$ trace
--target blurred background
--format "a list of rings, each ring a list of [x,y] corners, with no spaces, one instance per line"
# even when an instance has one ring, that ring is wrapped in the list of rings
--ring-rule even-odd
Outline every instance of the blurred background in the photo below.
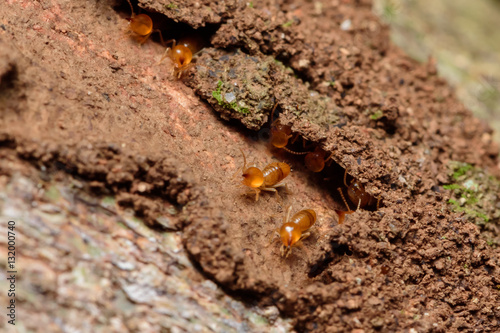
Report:
[[[402,48],[412,57],[423,62],[427,61],[430,55],[437,60],[439,75],[447,79],[450,84],[454,86],[459,99],[480,118],[486,120],[495,131],[494,136],[496,141],[500,143],[500,0],[439,0],[374,0],[374,11],[385,22],[391,26],[392,41]]]

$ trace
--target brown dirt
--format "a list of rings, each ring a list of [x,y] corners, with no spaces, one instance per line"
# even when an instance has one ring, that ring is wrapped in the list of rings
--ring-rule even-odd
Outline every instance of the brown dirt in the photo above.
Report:
[[[227,9],[190,1],[140,1],[140,7],[158,12],[156,17],[179,29],[160,14],[198,27],[216,23],[211,47],[204,50],[180,82],[171,77],[171,63],[156,65],[164,49],[152,40],[140,47],[132,40],[122,39],[127,7],[107,2],[92,3],[12,1],[0,11],[1,138],[1,147],[39,167],[63,171],[82,178],[96,195],[115,194],[120,205],[133,208],[153,229],[181,230],[185,248],[204,274],[232,294],[263,305],[276,304],[283,315],[293,318],[296,331],[334,332],[405,331],[411,332],[498,331],[500,326],[498,249],[488,246],[479,229],[460,214],[452,213],[447,201],[451,194],[441,186],[453,182],[449,175],[449,161],[466,162],[498,175],[498,146],[491,141],[491,130],[458,103],[450,87],[437,76],[433,63],[417,64],[389,43],[388,31],[373,15],[368,1],[287,2],[279,1],[226,2]],[[281,159],[293,164],[293,173],[286,179],[293,193],[283,195],[283,203],[267,193],[256,203],[230,176],[243,164],[239,148],[262,165]],[[281,120],[307,141],[334,153],[332,165],[318,175],[304,169],[302,159],[269,148],[264,140],[269,131],[269,111],[277,101]],[[268,243],[287,206],[315,209],[319,217],[311,237],[287,259],[280,259],[278,243]],[[334,210],[345,208],[337,192],[344,170],[364,183],[370,193],[382,199],[382,208],[360,209],[339,226]],[[243,123],[221,121],[211,107],[197,98],[195,92],[226,118],[236,118]],[[172,204],[181,211],[179,219],[165,219]],[[350,31],[338,28],[347,19],[351,20]],[[229,92],[234,94],[237,104],[226,103]],[[213,92],[227,99],[218,102]]]

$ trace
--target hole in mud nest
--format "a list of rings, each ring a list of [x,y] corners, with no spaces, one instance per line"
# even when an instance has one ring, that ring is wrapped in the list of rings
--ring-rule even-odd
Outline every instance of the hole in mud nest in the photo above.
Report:
[[[195,29],[185,23],[175,21],[158,12],[151,12],[139,7],[137,1],[130,1],[133,8],[133,13],[131,13],[131,7],[127,1],[122,1],[113,8],[119,15],[129,22],[132,18],[142,14],[149,16],[153,23],[153,31],[149,37],[144,40],[146,43],[148,38],[157,43],[162,44],[162,37],[165,42],[172,40],[175,40],[177,44],[187,43],[190,44],[189,48],[195,53],[206,47],[211,46],[210,42],[211,38],[215,33],[219,27],[219,25],[213,24],[206,24],[206,26],[198,29]],[[134,39],[132,32],[130,38]],[[161,38],[158,32],[161,32]],[[171,45],[163,45],[167,46]]]
[[[343,223],[345,213],[349,214],[361,209],[376,212],[381,205],[381,201],[365,191],[364,185],[348,174],[348,169],[347,171],[333,160],[334,153],[323,150],[320,143],[306,139],[291,130],[290,126],[281,124],[279,120],[280,112],[276,107],[269,118],[269,122],[256,133],[249,130],[236,120],[230,121],[230,125],[235,127],[236,131],[243,132],[248,139],[255,141],[264,141],[277,159],[291,165],[292,171],[306,174],[311,183],[325,191],[335,204],[329,208],[341,215],[339,219],[339,224]],[[362,162],[359,158],[358,165]]]
[[[314,264],[310,268],[308,275],[309,278],[313,278],[321,274],[330,264],[336,257],[340,257],[345,255],[349,256],[352,255],[352,252],[347,245],[337,243],[332,241],[330,242],[331,250],[326,253]]]
[[[13,89],[15,87],[15,83],[18,75],[17,66],[13,64],[10,64],[10,68],[0,77],[0,92],[4,92],[9,89]]]

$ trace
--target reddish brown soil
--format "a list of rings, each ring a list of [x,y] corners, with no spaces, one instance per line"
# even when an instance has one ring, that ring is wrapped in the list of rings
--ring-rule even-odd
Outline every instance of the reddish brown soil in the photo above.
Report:
[[[16,150],[17,156],[36,165],[62,170],[87,180],[95,194],[114,193],[122,205],[130,206],[154,228],[182,229],[186,249],[204,273],[231,293],[263,304],[276,303],[284,315],[294,318],[297,331],[333,332],[406,331],[431,332],[473,331],[496,332],[500,326],[498,249],[489,248],[476,226],[450,211],[442,185],[449,183],[448,163],[453,160],[474,164],[498,175],[498,146],[492,142],[489,127],[474,118],[456,99],[450,87],[437,76],[433,63],[417,64],[389,43],[388,30],[372,15],[370,2],[345,0],[317,2],[259,1],[245,2],[227,1],[227,8],[205,7],[202,2],[169,1],[178,8],[168,8],[155,1],[139,1],[143,7],[198,27],[214,23],[213,48],[207,48],[180,82],[171,77],[171,64],[156,65],[164,49],[151,39],[141,47],[123,36],[125,13],[117,14],[110,2],[89,3],[13,1],[0,11],[1,139],[2,150]],[[277,101],[281,120],[308,141],[334,153],[332,165],[318,175],[307,171],[301,158],[270,149],[265,142],[270,109]],[[292,194],[282,194],[283,203],[265,192],[258,202],[242,195],[246,191],[230,176],[242,166],[241,147],[249,159],[263,165],[280,159],[291,163],[294,172],[287,178]],[[312,234],[287,260],[279,257],[279,244],[268,242],[289,204],[295,210],[314,208],[319,217]],[[338,225],[335,209],[345,209],[336,189],[341,185],[344,168],[364,184],[371,194],[382,199],[381,209],[362,209],[347,217],[344,225]],[[221,107],[212,94],[219,87],[251,105],[248,114]],[[173,204],[183,208],[177,224],[160,219]],[[200,101],[195,92],[226,117],[240,119],[251,131],[236,123],[222,121],[209,105]],[[350,18],[352,29],[343,32],[338,25]],[[380,109],[384,115],[376,121],[369,117]],[[238,82],[239,90],[228,90]],[[300,138],[294,146],[301,150]]]

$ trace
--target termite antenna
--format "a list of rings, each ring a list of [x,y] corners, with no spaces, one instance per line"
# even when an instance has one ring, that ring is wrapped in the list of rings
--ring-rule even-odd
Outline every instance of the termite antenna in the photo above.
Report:
[[[347,211],[350,211],[350,208],[344,196],[341,188],[339,186],[338,190],[342,198],[344,203],[347,208]]]
[[[310,152],[298,152],[292,151],[289,149],[285,147],[283,147],[281,148],[289,153],[296,155],[305,155],[309,153]]]
[[[243,167],[237,169],[235,173],[234,173],[232,177],[234,180],[237,176],[239,174],[245,170],[246,170],[246,157],[242,149],[240,147],[239,149],[242,154],[244,160],[244,164]]]
[[[131,14],[132,17],[135,16],[134,12],[133,7],[130,0],[127,0],[128,3],[130,7],[132,15]]]

